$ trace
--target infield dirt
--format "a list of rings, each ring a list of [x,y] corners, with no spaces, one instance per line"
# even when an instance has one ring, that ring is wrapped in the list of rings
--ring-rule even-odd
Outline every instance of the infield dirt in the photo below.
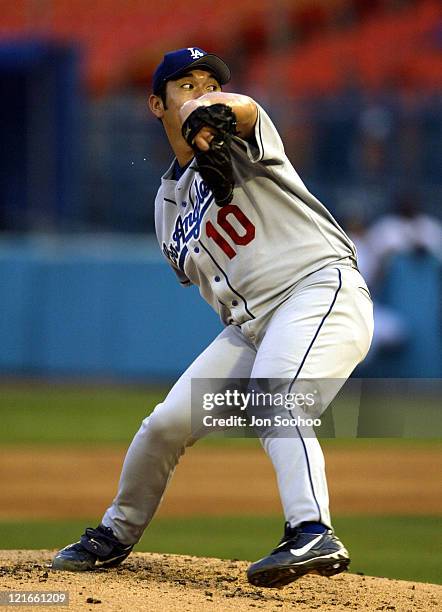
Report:
[[[66,448],[9,446],[0,451],[0,489],[2,493],[0,519],[44,519],[100,517],[115,494],[125,449],[118,447],[76,447]],[[332,512],[339,515],[360,514],[387,514],[408,515],[439,514],[442,503],[442,489],[435,486],[435,474],[442,473],[442,454],[439,448],[400,447],[370,448],[326,448],[327,469]],[[178,468],[159,512],[159,516],[169,517],[201,515],[214,516],[249,514],[261,515],[280,514],[281,509],[272,465],[261,448],[211,448],[202,446],[189,449]]]

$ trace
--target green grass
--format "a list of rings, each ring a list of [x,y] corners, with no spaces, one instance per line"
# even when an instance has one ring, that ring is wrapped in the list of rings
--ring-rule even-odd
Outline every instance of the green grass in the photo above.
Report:
[[[442,583],[440,568],[442,564],[441,519],[437,517],[396,517],[392,516],[358,517],[336,517],[334,524],[336,531],[349,548],[352,558],[351,571],[370,575],[427,582]],[[282,528],[281,519],[277,517],[225,517],[219,518],[196,517],[181,519],[158,518],[154,520],[135,550],[254,560],[262,556],[274,546],[281,535]],[[0,522],[0,540],[2,548],[8,549],[33,548],[58,548],[77,539],[87,525],[96,525],[97,519],[86,521],[20,522]]]
[[[76,387],[31,385],[18,387],[0,386],[0,443],[74,444],[127,443],[133,436],[141,422],[166,395],[166,390],[162,388],[110,387]]]
[[[167,387],[113,386],[77,386],[58,384],[7,384],[0,385],[0,444],[49,444],[53,445],[110,444],[128,444],[139,427],[141,422],[167,394]],[[391,444],[441,444],[440,440],[430,440],[426,435],[406,438],[354,438],[356,412],[353,405],[341,402],[335,419],[337,439],[325,440],[326,444],[369,446]],[[216,435],[201,442],[206,444],[255,446],[259,443],[254,439]],[[410,414],[417,399],[413,397],[406,407],[402,401],[397,407],[397,411],[406,411]],[[441,430],[434,427],[429,430],[439,434]],[[436,407],[440,414],[439,402]],[[329,427],[326,421],[325,430]]]

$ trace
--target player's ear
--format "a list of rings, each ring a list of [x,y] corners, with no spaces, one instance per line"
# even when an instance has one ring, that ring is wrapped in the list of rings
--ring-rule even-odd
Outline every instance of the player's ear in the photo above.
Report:
[[[148,105],[152,113],[159,119],[163,118],[164,112],[164,105],[163,101],[160,96],[159,96],[152,94],[149,97],[148,101]]]

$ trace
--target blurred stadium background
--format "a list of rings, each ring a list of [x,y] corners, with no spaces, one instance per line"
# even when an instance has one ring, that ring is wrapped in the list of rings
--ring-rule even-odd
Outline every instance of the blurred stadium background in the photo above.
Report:
[[[148,113],[146,102],[152,71],[167,50],[196,45],[221,55],[232,67],[233,79],[227,89],[251,95],[270,112],[285,142],[287,153],[309,188],[329,207],[357,244],[361,266],[376,300],[376,335],[372,351],[358,374],[365,377],[439,379],[442,373],[441,278],[442,252],[442,116],[441,112],[442,14],[440,3],[432,0],[231,0],[221,2],[165,0],[2,0],[0,27],[0,297],[0,411],[3,423],[2,452],[5,461],[13,449],[34,448],[27,470],[44,447],[48,452],[59,443],[77,447],[80,457],[84,444],[127,445],[138,422],[178,375],[221,328],[215,316],[192,289],[183,293],[163,260],[154,235],[153,203],[160,177],[172,157],[160,126]],[[403,530],[414,523],[404,510],[390,517],[353,518],[352,546],[363,555],[371,543],[360,532],[377,531],[383,541],[373,540],[373,572],[408,577],[401,540]],[[58,546],[77,536],[78,523],[57,522],[51,513],[29,514],[13,498],[0,514],[2,539],[5,547]],[[233,528],[234,519],[159,518],[154,548],[173,552],[178,532],[190,534],[179,551],[217,554],[216,546],[207,545],[214,531],[241,539],[242,530]],[[255,549],[245,537],[240,553],[245,557],[260,554],[256,541],[267,538],[269,547],[279,533],[280,518],[269,539],[265,521],[249,516]],[[429,552],[436,518],[418,512]],[[430,555],[421,578],[436,581],[435,557]],[[387,566],[376,566],[379,545],[389,548]],[[63,493],[54,482],[47,503]],[[337,516],[343,539],[349,522]],[[4,460],[1,475],[6,484],[11,477]],[[207,538],[194,539],[201,529]]]

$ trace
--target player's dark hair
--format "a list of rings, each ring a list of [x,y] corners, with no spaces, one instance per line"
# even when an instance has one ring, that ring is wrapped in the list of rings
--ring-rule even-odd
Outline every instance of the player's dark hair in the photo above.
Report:
[[[156,95],[158,95],[161,99],[163,103],[164,109],[167,110],[167,94],[166,90],[168,81],[165,81],[161,86]]]

